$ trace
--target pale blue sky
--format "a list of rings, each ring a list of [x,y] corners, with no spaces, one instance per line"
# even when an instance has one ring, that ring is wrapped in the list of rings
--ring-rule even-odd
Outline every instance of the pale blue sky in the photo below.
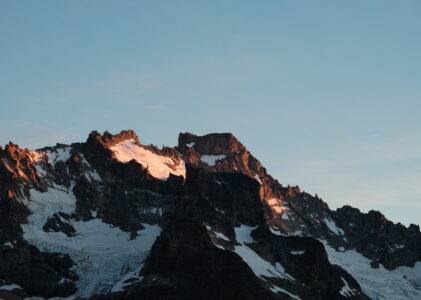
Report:
[[[133,128],[144,143],[175,145],[179,131],[201,134],[212,132],[233,132],[282,184],[300,185],[306,191],[319,194],[332,208],[348,203],[363,210],[378,209],[394,221],[421,224],[421,1],[214,1],[14,1],[1,0],[0,8],[0,145],[11,140],[23,146],[34,148],[61,142],[83,141],[92,129],[116,131]]]

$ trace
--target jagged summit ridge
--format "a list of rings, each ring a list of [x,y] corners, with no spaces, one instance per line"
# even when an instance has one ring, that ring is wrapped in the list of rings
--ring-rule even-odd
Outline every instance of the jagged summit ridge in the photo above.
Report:
[[[271,176],[255,157],[230,133],[197,136],[190,133],[180,133],[178,147],[143,146],[134,131],[128,130],[117,134],[92,132],[86,142],[48,147],[33,151],[11,144],[0,151],[0,297],[76,297],[98,299],[130,299],[143,297],[149,299],[347,299],[417,299],[421,296],[417,288],[421,283],[421,235],[418,227],[391,223],[376,211],[365,214],[356,209],[346,207],[333,211],[320,199],[302,191],[297,187],[284,186]],[[394,278],[384,285],[384,278]]]
[[[189,133],[180,133],[178,140],[178,148],[185,150],[189,148],[193,148],[199,153],[206,155],[224,154],[227,155],[239,151],[245,151],[246,147],[240,143],[236,137],[231,133],[216,133],[208,134],[203,136],[199,136]]]
[[[139,145],[141,145],[140,141],[136,133],[132,130],[124,130],[119,133],[114,135],[107,131],[106,131],[102,134],[101,134],[95,130],[89,134],[88,140],[87,138],[87,143],[93,143],[98,142],[104,145],[105,146],[109,147],[114,145],[125,140],[132,139]]]

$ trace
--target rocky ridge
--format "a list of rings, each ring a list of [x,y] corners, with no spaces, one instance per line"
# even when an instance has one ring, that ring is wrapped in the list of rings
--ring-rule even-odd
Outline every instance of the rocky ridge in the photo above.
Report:
[[[418,226],[412,225],[408,228],[391,222],[378,212],[371,211],[367,214],[348,206],[332,211],[322,200],[295,187],[284,186],[270,176],[257,159],[231,134],[213,134],[198,136],[188,133],[180,133],[178,147],[143,146],[136,134],[129,130],[116,134],[92,132],[85,143],[62,145],[31,151],[10,143],[0,150],[0,299],[22,299],[28,296],[105,299],[268,299],[415,299],[421,295],[421,234]],[[368,274],[386,274],[400,277],[395,282],[402,292],[390,295],[390,285],[379,283]],[[357,271],[349,262],[355,258],[364,263]]]

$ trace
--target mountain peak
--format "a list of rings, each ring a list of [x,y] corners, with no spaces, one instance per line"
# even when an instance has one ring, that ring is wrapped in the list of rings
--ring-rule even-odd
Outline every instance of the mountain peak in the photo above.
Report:
[[[215,133],[199,136],[189,133],[180,133],[178,147],[159,149],[152,145],[142,145],[133,129],[116,133],[92,131],[85,143],[54,146],[32,151],[10,143],[0,153],[0,296],[11,294],[7,299],[16,299],[15,294],[50,298],[67,297],[90,299],[162,299],[163,292],[166,299],[282,299],[290,298],[306,300],[340,299],[365,300],[379,296],[383,299],[420,299],[418,284],[421,280],[421,234],[418,226],[412,225],[408,228],[388,221],[379,211],[364,213],[347,205],[333,212],[322,199],[303,192],[297,187],[283,186],[269,174],[261,164],[232,133]],[[391,279],[385,285],[384,278]]]
[[[231,133],[213,133],[201,136],[198,136],[191,133],[180,133],[178,140],[178,147],[182,153],[189,147],[193,147],[198,153],[206,155],[220,155],[222,154],[227,155],[235,152],[240,151],[246,150],[246,147],[240,143],[236,137]]]
[[[95,130],[90,133],[87,141],[88,143],[94,141],[96,141],[107,147],[112,146],[116,144],[125,140],[134,139],[137,144],[139,145],[141,144],[139,139],[135,132],[133,130],[129,129],[130,130],[123,130],[119,133],[114,135],[110,133],[110,132],[106,130],[102,135],[97,131]]]

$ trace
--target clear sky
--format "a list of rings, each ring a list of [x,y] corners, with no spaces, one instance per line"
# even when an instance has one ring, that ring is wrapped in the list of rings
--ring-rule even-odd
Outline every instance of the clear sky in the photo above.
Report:
[[[178,133],[187,131],[199,134],[214,132],[233,132],[281,183],[299,186],[312,194],[317,193],[333,208],[349,203],[365,211],[372,209],[380,210],[393,221],[421,224],[421,1],[354,0],[350,1],[125,1],[31,1],[1,0],[0,8],[0,145],[11,140],[25,147],[34,148],[64,142],[84,141],[91,130],[118,132],[122,129],[134,129],[144,144],[176,145]]]

